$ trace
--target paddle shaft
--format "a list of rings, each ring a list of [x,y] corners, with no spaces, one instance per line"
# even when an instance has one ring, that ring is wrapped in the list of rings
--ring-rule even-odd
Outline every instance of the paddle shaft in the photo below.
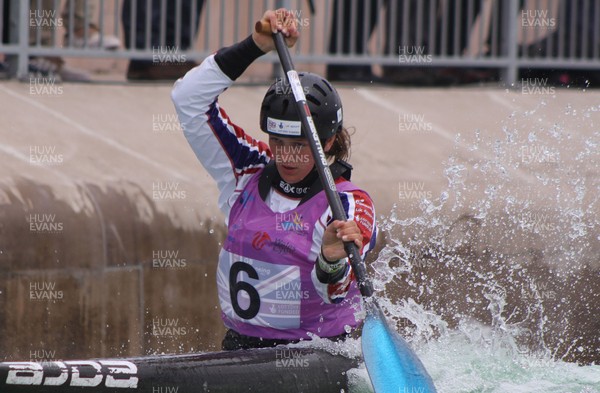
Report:
[[[282,66],[293,92],[298,113],[315,161],[315,165],[332,211],[333,218],[336,220],[347,221],[347,216],[335,185],[335,180],[332,175],[308,106],[306,100],[298,75],[294,68],[291,57],[283,36],[281,32],[273,33],[273,37],[278,55]],[[373,288],[371,283],[366,274],[366,268],[357,246],[354,242],[344,242],[344,248],[348,256],[357,281],[360,292],[363,297],[370,297],[373,293]]]
[[[354,242],[344,242],[344,247],[348,255],[362,296],[365,301],[366,316],[362,334],[363,355],[371,381],[376,392],[418,391],[425,393],[435,393],[436,389],[430,377],[421,362],[401,336],[387,324],[385,317],[373,293],[373,287],[367,276],[365,265]],[[294,68],[289,51],[281,32],[273,33],[273,37],[280,61],[292,89],[301,123],[312,151],[316,167],[334,219],[346,221],[347,217],[338,193],[315,127],[298,76]],[[258,21],[255,28],[258,33],[271,33],[270,25]]]

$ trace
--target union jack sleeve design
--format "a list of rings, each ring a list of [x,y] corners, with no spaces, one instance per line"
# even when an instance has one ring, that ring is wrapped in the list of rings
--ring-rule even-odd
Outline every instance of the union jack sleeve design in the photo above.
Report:
[[[351,192],[344,192],[340,193],[340,198],[343,206],[349,219],[353,219],[357,224],[363,236],[363,246],[360,251],[363,260],[369,251],[375,247],[377,231],[375,217],[375,212],[372,200],[366,192],[360,190],[356,190]],[[339,303],[345,299],[351,283],[354,279],[354,273],[347,259],[346,260],[347,266],[344,274],[335,282],[321,282],[317,277],[316,270],[317,268],[316,263],[312,273],[313,283],[319,294],[326,303]],[[315,237],[321,239],[326,226],[331,220],[332,215],[330,209],[321,217],[319,230],[315,230]],[[319,248],[314,252],[320,252]]]

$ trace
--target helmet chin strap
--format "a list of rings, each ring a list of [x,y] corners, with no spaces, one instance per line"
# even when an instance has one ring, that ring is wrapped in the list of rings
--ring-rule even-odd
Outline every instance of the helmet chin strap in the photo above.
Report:
[[[314,165],[312,169],[301,181],[294,183],[289,183],[284,180],[277,170],[275,175],[271,177],[272,182],[271,183],[272,186],[281,193],[289,197],[294,198],[298,198],[300,199],[307,195],[310,190],[311,186],[318,178],[318,174]]]
[[[281,183],[282,180],[279,174],[274,161],[270,161],[266,166],[261,174],[258,187],[260,198],[264,201],[272,188],[277,188],[281,193],[286,194],[285,189],[292,192],[291,188],[286,187],[285,182]],[[329,167],[335,180],[341,177],[349,181],[351,177],[352,166],[344,161],[337,160]],[[302,204],[317,194],[322,190],[322,185],[317,175],[309,187],[306,194],[301,198],[299,204]],[[312,170],[301,182],[301,191],[304,191],[305,185],[304,185],[316,170]],[[289,187],[297,187],[298,183],[294,184],[290,184]],[[298,198],[294,193],[292,197]]]

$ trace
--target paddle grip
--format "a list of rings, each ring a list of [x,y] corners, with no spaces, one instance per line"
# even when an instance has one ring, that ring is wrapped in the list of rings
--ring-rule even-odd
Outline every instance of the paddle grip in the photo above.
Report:
[[[302,127],[304,130],[315,161],[315,165],[329,204],[332,211],[333,219],[337,220],[346,221],[347,217],[339,195],[324,152],[321,144],[297,74],[294,67],[289,51],[285,43],[284,38],[281,32],[273,33],[275,45],[281,64],[294,94],[296,106],[300,119]],[[360,292],[363,297],[370,297],[373,293],[373,287],[367,275],[365,265],[362,259],[358,248],[354,242],[344,242],[344,248],[348,256],[357,281]]]
[[[269,22],[262,20],[260,20],[255,23],[255,31],[260,34],[270,34],[272,33],[271,28],[271,26]]]

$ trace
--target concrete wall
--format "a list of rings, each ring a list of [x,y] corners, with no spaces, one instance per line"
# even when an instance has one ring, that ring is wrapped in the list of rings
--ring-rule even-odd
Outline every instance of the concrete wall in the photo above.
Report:
[[[0,353],[3,359],[62,359],[95,356],[128,356],[152,353],[208,350],[218,348],[223,331],[219,316],[216,292],[215,268],[219,242],[223,237],[223,227],[211,227],[210,221],[202,222],[194,230],[179,228],[164,214],[156,210],[155,201],[147,200],[155,218],[149,223],[142,219],[133,203],[124,193],[111,186],[103,190],[93,185],[85,185],[85,193],[96,202],[91,212],[76,211],[67,203],[56,198],[51,188],[26,179],[18,179],[12,188],[2,187],[0,192],[8,203],[0,205],[0,312]]]

